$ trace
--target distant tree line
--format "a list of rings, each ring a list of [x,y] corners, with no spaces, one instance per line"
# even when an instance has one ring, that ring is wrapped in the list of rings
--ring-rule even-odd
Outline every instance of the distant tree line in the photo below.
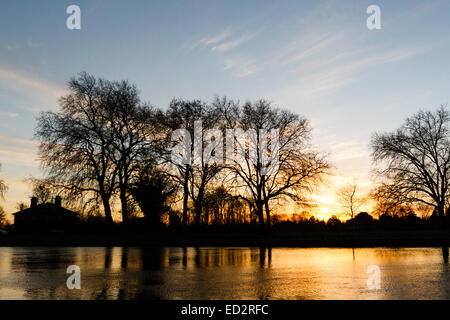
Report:
[[[333,232],[381,230],[416,230],[435,229],[440,227],[440,220],[436,213],[430,216],[420,217],[414,212],[410,211],[400,210],[400,212],[392,213],[384,213],[375,218],[367,212],[360,212],[352,218],[342,222],[337,216],[333,215],[327,220],[320,220],[313,216],[307,213],[295,214],[288,217],[282,216],[274,216],[275,220],[273,229],[277,231],[328,231]]]

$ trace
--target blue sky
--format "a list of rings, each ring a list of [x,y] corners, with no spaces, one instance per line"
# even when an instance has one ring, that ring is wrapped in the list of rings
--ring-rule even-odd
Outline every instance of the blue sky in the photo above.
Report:
[[[314,142],[319,149],[330,154],[335,173],[317,195],[323,216],[337,208],[333,199],[334,189],[349,179],[356,177],[365,188],[369,187],[370,154],[369,143],[372,132],[395,129],[407,117],[422,108],[431,109],[450,102],[450,19],[450,1],[355,1],[202,1],[198,0],[172,1],[95,1],[26,1],[0,0],[0,160],[2,167],[0,174],[10,186],[6,202],[0,203],[11,213],[19,200],[28,201],[29,187],[23,180],[31,174],[36,176],[40,174],[36,157],[36,143],[33,139],[35,120],[40,111],[58,108],[56,100],[64,91],[69,78],[82,70],[109,79],[129,79],[140,87],[142,99],[164,109],[173,97],[211,99],[217,94],[244,101],[264,98],[309,118],[314,128]],[[66,25],[66,8],[73,3],[81,7],[81,30],[67,30]],[[368,30],[366,26],[366,9],[371,3],[381,7],[381,30]]]

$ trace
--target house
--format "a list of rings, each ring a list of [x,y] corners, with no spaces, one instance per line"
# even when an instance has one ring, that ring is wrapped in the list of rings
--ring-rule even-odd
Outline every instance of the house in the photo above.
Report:
[[[55,203],[48,203],[38,204],[36,196],[32,198],[30,208],[14,213],[14,227],[16,231],[37,232],[64,232],[73,228],[78,221],[78,213],[69,210],[62,207],[62,198],[59,196],[55,196]]]

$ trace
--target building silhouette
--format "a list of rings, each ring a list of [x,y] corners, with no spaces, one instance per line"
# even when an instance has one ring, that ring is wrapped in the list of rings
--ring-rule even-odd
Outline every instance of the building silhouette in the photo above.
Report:
[[[14,227],[16,231],[23,232],[66,232],[73,228],[79,219],[77,213],[62,207],[62,198],[56,195],[54,203],[47,203],[39,204],[36,197],[32,197],[30,208],[14,213]]]

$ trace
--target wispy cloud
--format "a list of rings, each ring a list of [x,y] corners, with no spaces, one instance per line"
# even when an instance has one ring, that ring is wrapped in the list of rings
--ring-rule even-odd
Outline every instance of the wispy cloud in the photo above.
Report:
[[[348,30],[330,33],[331,32],[324,32],[320,30],[313,29],[308,32],[300,34],[299,36],[280,48],[274,55],[274,59],[278,60],[283,65],[302,62],[305,59],[319,55],[325,52],[335,52],[336,46],[342,43],[344,38],[348,34]]]
[[[42,101],[55,103],[58,98],[65,93],[65,89],[60,86],[40,79],[33,75],[16,70],[10,68],[0,64],[0,85],[7,87],[25,96],[31,96],[36,103],[36,105],[31,105],[27,107],[30,111],[38,111],[41,107]]]
[[[22,201],[28,197],[30,190],[30,185],[23,180],[31,174],[35,176],[39,175],[39,163],[37,159],[37,154],[38,142],[36,141],[25,139],[10,135],[4,134],[0,134],[0,162],[2,165],[2,169],[1,176],[6,182],[9,187],[7,194],[7,199],[4,206],[7,212],[11,213],[16,211],[15,208],[17,202]]]
[[[330,145],[331,154],[329,158],[333,161],[341,161],[353,159],[366,158],[369,156],[369,150],[367,144],[356,140],[349,140],[351,141],[346,141]]]
[[[0,161],[2,164],[23,165],[37,167],[38,165],[36,153],[38,144],[36,141],[24,139],[8,135],[0,134]]]
[[[369,54],[342,61],[337,61],[333,64],[320,68],[310,70],[306,74],[300,73],[297,81],[293,84],[284,87],[269,95],[279,98],[295,95],[297,99],[306,100],[316,98],[325,94],[329,94],[338,89],[349,85],[367,76],[369,70],[392,63],[401,61],[420,54],[426,51],[426,47],[409,47],[405,48],[395,49],[383,51],[384,50],[377,50]]]
[[[217,34],[208,37],[204,37],[199,40],[192,41],[183,45],[183,48],[187,49],[188,51],[200,48],[207,49],[212,53],[219,54],[220,59],[223,59],[223,70],[231,73],[232,76],[236,78],[241,78],[252,75],[260,70],[260,67],[251,59],[246,59],[238,54],[233,55],[227,54],[231,51],[247,43],[257,36],[265,27],[260,27],[255,31],[247,31],[243,32],[243,27],[229,26]]]
[[[218,34],[211,37],[208,37],[200,39],[197,43],[198,44],[196,45],[201,44],[205,47],[217,44],[227,39],[233,32],[231,27],[228,27],[223,31]]]
[[[225,52],[237,47],[247,42],[256,36],[257,32],[252,34],[246,34],[236,39],[219,43],[211,48],[212,51],[223,52]]]
[[[0,112],[0,117],[3,117],[14,118],[19,116],[19,113],[11,112]]]
[[[7,51],[16,51],[20,49],[20,46],[16,43],[12,44],[5,44],[5,47]]]
[[[42,90],[51,93],[55,93],[60,94],[63,90],[61,87],[47,83],[44,81],[40,80],[35,77],[31,75],[9,69],[5,67],[0,65],[0,81],[10,81],[19,86],[34,89]]]
[[[31,38],[29,38],[28,37],[27,42],[28,47],[33,48],[39,48],[44,46],[44,43],[39,41],[37,41]]]
[[[318,3],[307,14],[302,14],[296,26],[299,30],[289,39],[281,38],[279,42],[276,38],[263,50],[235,50],[254,38],[261,31],[251,32],[249,27],[245,28],[245,33],[239,31],[244,28],[229,27],[214,35],[196,40],[194,47],[208,48],[211,52],[223,54],[223,70],[229,72],[234,78],[244,78],[260,73],[263,77],[283,74],[289,77],[289,83],[276,90],[275,97],[301,91],[301,95],[305,98],[320,96],[349,85],[365,76],[364,72],[373,68],[391,63],[398,62],[419,54],[424,51],[426,44],[402,43],[397,46],[386,42],[383,47],[379,41],[369,41],[373,35],[366,32],[364,23],[361,24],[361,29],[355,28],[354,18],[363,6],[356,8],[350,5],[343,5],[340,1],[331,0]],[[434,6],[416,6],[407,16],[419,16],[430,12]]]
[[[208,37],[204,37],[200,39],[184,45],[188,50],[192,50],[198,48],[208,48],[212,52],[219,52],[221,53],[229,51],[242,45],[246,43],[256,36],[260,31],[252,32],[253,33],[246,32],[242,32],[242,28],[234,27],[229,26],[222,31],[217,34]]]
[[[227,59],[225,62],[224,66],[224,70],[230,71],[231,72],[233,77],[238,78],[249,76],[259,71],[259,67],[252,61],[251,60],[243,61],[232,59]]]
[[[410,24],[419,19],[429,16],[437,11],[439,11],[443,4],[447,3],[447,0],[440,0],[436,1],[425,1],[420,3],[415,6],[410,7],[406,7],[402,10],[400,14],[391,17],[383,20],[383,24],[382,22],[384,28],[389,28],[399,24],[403,24],[407,23]]]

